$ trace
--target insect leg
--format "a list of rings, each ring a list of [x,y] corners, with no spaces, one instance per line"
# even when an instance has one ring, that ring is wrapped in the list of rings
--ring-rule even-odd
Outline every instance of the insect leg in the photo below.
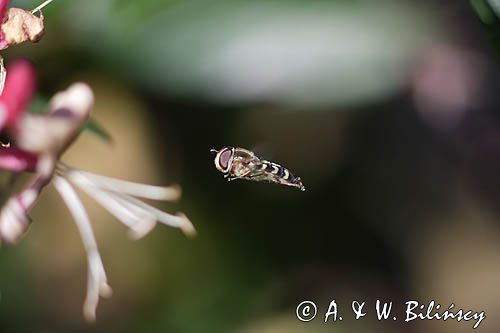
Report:
[[[246,178],[250,180],[256,181],[271,182],[271,180],[268,175],[264,172],[255,172],[255,173],[248,175]]]
[[[231,174],[230,173],[226,173],[225,175],[224,173],[224,178],[228,180],[226,181],[232,181],[236,179],[241,178],[241,176],[231,176]]]
[[[229,181],[232,181],[236,179],[240,179],[249,178],[250,180],[249,173],[250,175],[253,171],[254,170],[250,170],[246,172],[245,173],[238,176],[230,176],[230,174],[228,173],[223,176]]]

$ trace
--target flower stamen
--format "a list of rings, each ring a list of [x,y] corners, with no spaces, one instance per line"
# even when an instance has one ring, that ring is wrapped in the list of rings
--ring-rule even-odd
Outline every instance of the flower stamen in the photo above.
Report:
[[[55,0],[48,0],[44,2],[32,10],[31,11],[32,15],[33,14],[37,12],[40,12],[40,14],[42,13],[41,10]]]
[[[54,176],[54,186],[59,193],[69,209],[75,221],[82,239],[87,256],[88,264],[88,280],[87,293],[83,308],[83,312],[86,319],[90,321],[95,321],[96,317],[96,310],[100,296],[107,297],[111,295],[112,291],[108,284],[106,275],[102,261],[92,229],[89,218],[83,205],[70,183],[60,176]]]
[[[142,237],[153,228],[156,221],[172,227],[181,229],[184,233],[191,236],[195,234],[195,230],[190,220],[183,214],[172,215],[158,209],[132,196],[133,195],[140,197],[165,201],[177,200],[180,195],[180,190],[178,186],[162,187],[134,183],[93,174],[88,172],[77,170],[69,167],[65,165],[59,164],[58,169],[61,174],[97,201],[114,216],[131,229],[134,238]]]

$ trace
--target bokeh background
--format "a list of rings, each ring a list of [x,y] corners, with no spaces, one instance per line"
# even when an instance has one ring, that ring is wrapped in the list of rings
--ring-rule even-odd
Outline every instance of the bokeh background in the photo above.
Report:
[[[48,187],[31,215],[34,224],[18,245],[0,247],[0,332],[119,332],[240,333],[349,332],[470,332],[473,324],[449,321],[377,322],[372,308],[375,300],[393,301],[396,313],[402,320],[405,300],[436,301],[446,307],[453,302],[461,308],[487,312],[478,332],[500,331],[500,129],[499,0],[445,1],[372,1],[102,0],[56,0],[45,10],[46,34],[41,43],[13,47],[1,53],[8,63],[19,57],[29,58],[37,66],[40,94],[48,97],[77,79],[88,82],[97,94],[93,117],[113,136],[112,144],[86,131],[63,158],[70,165],[110,176],[157,184],[179,183],[184,191],[180,203],[158,206],[165,210],[186,212],[197,228],[199,236],[189,240],[176,230],[160,226],[140,242],[128,239],[125,228],[84,194],[114,296],[100,302],[96,324],[85,323],[81,311],[86,285],[86,260],[77,230],[64,204],[52,188]],[[304,180],[308,191],[243,181],[227,183],[215,169],[209,149],[226,145],[246,147],[287,166]],[[343,322],[323,324],[321,317],[306,325],[295,318],[295,307],[304,299],[314,300],[323,313],[331,299],[336,299],[345,318]],[[353,299],[368,301],[370,312],[362,321],[354,321],[349,309]],[[14,7],[35,8],[39,1],[11,1]]]

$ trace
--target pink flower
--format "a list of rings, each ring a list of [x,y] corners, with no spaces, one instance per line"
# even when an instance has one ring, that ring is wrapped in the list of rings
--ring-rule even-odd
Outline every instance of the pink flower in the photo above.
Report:
[[[9,67],[9,76],[6,80],[3,93],[0,96],[0,133],[4,127],[12,126],[29,104],[36,88],[36,83],[34,70],[29,62],[22,60],[15,62]]]
[[[38,161],[38,156],[24,151],[16,148],[12,148],[0,147],[0,169],[4,169],[16,172],[35,172]]]
[[[157,222],[178,228],[188,235],[193,235],[195,230],[190,220],[182,213],[173,215],[160,210],[136,198],[165,201],[174,201],[180,198],[180,188],[176,186],[163,187],[134,183],[102,176],[72,168],[61,162],[60,157],[80,134],[88,118],[94,99],[93,91],[85,83],[75,83],[64,91],[58,93],[51,99],[49,112],[44,114],[32,114],[25,111],[35,90],[35,77],[33,67],[27,61],[18,61],[9,67],[7,79],[3,93],[0,97],[0,134],[6,134],[10,140],[10,147],[0,147],[0,168],[16,172],[35,172],[32,182],[19,193],[13,195],[4,205],[0,212],[0,241],[14,243],[26,232],[30,224],[28,214],[35,204],[43,188],[52,182],[69,209],[79,230],[87,255],[89,269],[87,295],[84,305],[84,314],[87,319],[94,320],[99,297],[109,295],[111,290],[107,283],[106,275],[87,213],[74,188],[76,186],[100,203],[105,209],[130,229],[130,235],[136,239],[142,237],[152,230]]]
[[[9,0],[0,0],[0,22],[3,23],[4,23],[5,19],[5,14],[7,10],[9,4]]]

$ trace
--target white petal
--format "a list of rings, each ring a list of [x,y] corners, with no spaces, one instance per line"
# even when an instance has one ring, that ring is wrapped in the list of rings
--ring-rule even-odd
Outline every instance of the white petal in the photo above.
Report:
[[[25,211],[19,202],[16,198],[12,198],[5,204],[0,213],[0,239],[9,243],[13,243],[17,241],[26,230],[30,224]]]
[[[136,239],[143,237],[155,226],[156,222],[155,216],[149,212],[120,198],[116,193],[103,190],[98,187],[82,173],[77,171],[67,173],[67,177],[86,193],[93,198],[114,216],[132,230],[131,236]]]
[[[189,236],[193,236],[196,234],[196,230],[190,220],[184,214],[180,213],[173,215],[160,210],[148,204],[137,199],[123,194],[117,193],[117,197],[118,196],[123,199],[146,210],[155,216],[158,221],[169,226],[181,229],[185,234]]]
[[[104,183],[95,179],[110,178],[94,175],[89,178],[89,173],[65,167],[66,176],[72,181],[97,200],[116,217],[120,219],[118,216],[124,213],[123,211],[118,211],[120,205],[125,208],[129,214],[131,210],[147,213],[147,216],[154,216],[154,220],[170,226],[181,229],[187,236],[194,236],[196,232],[194,227],[190,220],[183,214],[172,215],[158,209],[148,204],[129,195],[113,190],[113,193],[109,192],[111,188],[109,183],[104,187],[107,191],[99,190]],[[138,230],[135,236],[143,236],[145,231],[149,231],[152,227],[151,222],[147,225],[138,227],[129,222],[127,225],[133,229]],[[114,212],[107,208],[111,203],[116,204],[116,199],[121,204],[116,206],[117,211]],[[104,195],[108,198],[103,199]],[[123,219],[122,222],[127,223]]]
[[[175,201],[179,199],[181,195],[181,191],[180,187],[176,185],[170,186],[156,186],[131,182],[98,175],[83,171],[76,171],[82,174],[91,180],[97,185],[102,188],[110,191],[124,193],[133,196],[149,199],[163,201]],[[68,172],[70,173],[76,170],[72,170]]]
[[[88,274],[87,294],[83,309],[85,318],[90,321],[94,321],[96,316],[96,310],[100,296],[110,296],[111,290],[107,283],[107,279],[102,261],[87,213],[82,203],[70,183],[59,176],[54,177],[54,185],[57,190],[68,207],[75,221],[81,236],[87,255],[89,269]]]
[[[39,175],[25,188],[19,193],[10,198],[2,208],[0,215],[0,239],[10,243],[16,242],[26,231],[30,224],[29,218],[27,216],[28,212],[32,209],[41,191],[51,179],[53,175]]]

